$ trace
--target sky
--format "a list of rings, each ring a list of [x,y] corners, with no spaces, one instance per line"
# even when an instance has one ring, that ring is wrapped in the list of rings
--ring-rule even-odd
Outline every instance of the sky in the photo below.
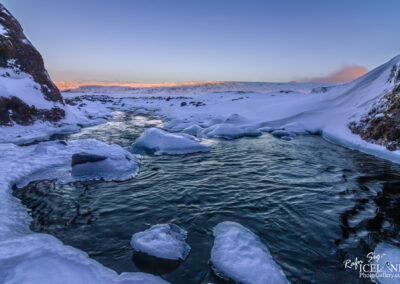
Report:
[[[20,22],[27,36],[44,57],[46,67],[53,79],[57,81],[155,82],[204,81],[258,81],[283,82],[296,80],[305,81],[346,81],[358,76],[400,54],[399,19],[400,0],[337,0],[333,1],[305,0],[283,0],[279,1],[255,0],[167,0],[0,0]]]

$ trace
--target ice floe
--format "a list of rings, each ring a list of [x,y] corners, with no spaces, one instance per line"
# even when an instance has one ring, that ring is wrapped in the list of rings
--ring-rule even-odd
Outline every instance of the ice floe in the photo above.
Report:
[[[215,238],[213,247],[211,253],[211,260],[212,266],[217,275],[231,279],[237,282],[246,284],[271,283],[277,284],[282,283],[289,283],[280,267],[276,263],[273,259],[268,249],[255,234],[240,224],[233,222],[222,222],[215,227],[213,232]]]
[[[190,246],[186,242],[187,232],[175,224],[157,224],[142,232],[136,233],[132,236],[131,245],[135,250],[153,256],[160,258],[174,260],[185,260],[190,251]]]
[[[150,128],[145,131],[132,146],[132,151],[135,153],[145,153],[158,155],[165,154],[184,154],[200,152],[207,152],[211,149],[206,145],[202,144],[199,140],[192,136],[184,133],[170,133],[160,129],[154,128]]]

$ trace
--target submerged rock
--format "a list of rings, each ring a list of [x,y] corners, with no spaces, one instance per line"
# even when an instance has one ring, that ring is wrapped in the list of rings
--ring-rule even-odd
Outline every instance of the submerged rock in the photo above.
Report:
[[[131,246],[137,251],[160,258],[174,260],[185,260],[190,251],[190,246],[186,242],[187,232],[175,224],[157,224],[146,230],[133,235],[131,241]]]
[[[184,154],[200,152],[208,152],[210,149],[207,145],[201,144],[199,140],[192,136],[184,133],[171,133],[155,128],[151,128],[146,130],[132,146],[132,151],[136,153],[142,154],[143,153],[159,155],[164,154]]]
[[[213,232],[215,238],[213,247],[211,253],[211,259],[212,267],[217,276],[227,279],[231,279],[238,283],[251,284],[272,283],[276,284],[283,283],[289,283],[280,267],[274,261],[268,249],[260,240],[256,235],[246,228],[239,224],[234,222],[222,222],[215,227]]]

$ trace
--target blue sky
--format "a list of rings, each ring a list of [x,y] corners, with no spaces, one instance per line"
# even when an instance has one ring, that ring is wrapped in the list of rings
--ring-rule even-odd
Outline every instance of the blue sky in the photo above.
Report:
[[[82,80],[151,82],[219,80],[240,81],[288,81],[301,78],[320,78],[349,65],[358,65],[371,69],[400,53],[400,20],[398,16],[400,1],[394,0],[379,1],[359,0],[336,1],[300,0],[265,1],[205,0],[198,1],[152,0],[34,0],[0,0],[20,21],[28,37],[43,55],[48,70],[54,80]]]

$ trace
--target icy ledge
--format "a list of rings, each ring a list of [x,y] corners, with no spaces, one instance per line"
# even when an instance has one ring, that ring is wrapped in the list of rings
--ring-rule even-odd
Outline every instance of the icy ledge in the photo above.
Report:
[[[234,222],[222,222],[215,227],[213,232],[215,238],[213,247],[211,253],[211,261],[213,268],[217,275],[231,279],[237,282],[246,284],[271,283],[277,284],[282,283],[289,283],[281,269],[274,261],[268,249],[260,240],[256,235],[246,228],[239,224]]]
[[[119,275],[114,271],[107,268],[89,257],[86,253],[71,247],[63,245],[59,240],[50,235],[34,233],[29,230],[30,218],[26,209],[11,193],[11,185],[15,184],[25,177],[25,182],[50,177],[63,179],[74,178],[69,173],[71,169],[71,157],[75,152],[84,152],[100,154],[106,157],[115,168],[113,179],[125,179],[133,176],[137,169],[136,160],[129,152],[116,145],[109,145],[90,139],[73,141],[66,144],[60,141],[41,143],[33,146],[21,147],[11,144],[0,144],[0,256],[0,283],[27,283],[31,284],[60,283],[72,284],[77,283],[137,283],[162,284],[167,282],[158,277],[143,273],[123,273]],[[60,173],[59,177],[54,173]],[[107,178],[111,178],[110,174]]]
[[[131,241],[131,246],[137,251],[160,258],[174,260],[185,260],[190,251],[190,246],[186,242],[187,232],[175,224],[157,224],[146,230],[133,235]]]
[[[209,147],[203,144],[196,138],[190,135],[184,133],[176,134],[171,133],[155,128],[151,128],[146,130],[132,146],[132,150],[133,152],[142,154],[143,153],[159,155],[166,154],[184,154],[200,152],[206,152],[211,151]]]

